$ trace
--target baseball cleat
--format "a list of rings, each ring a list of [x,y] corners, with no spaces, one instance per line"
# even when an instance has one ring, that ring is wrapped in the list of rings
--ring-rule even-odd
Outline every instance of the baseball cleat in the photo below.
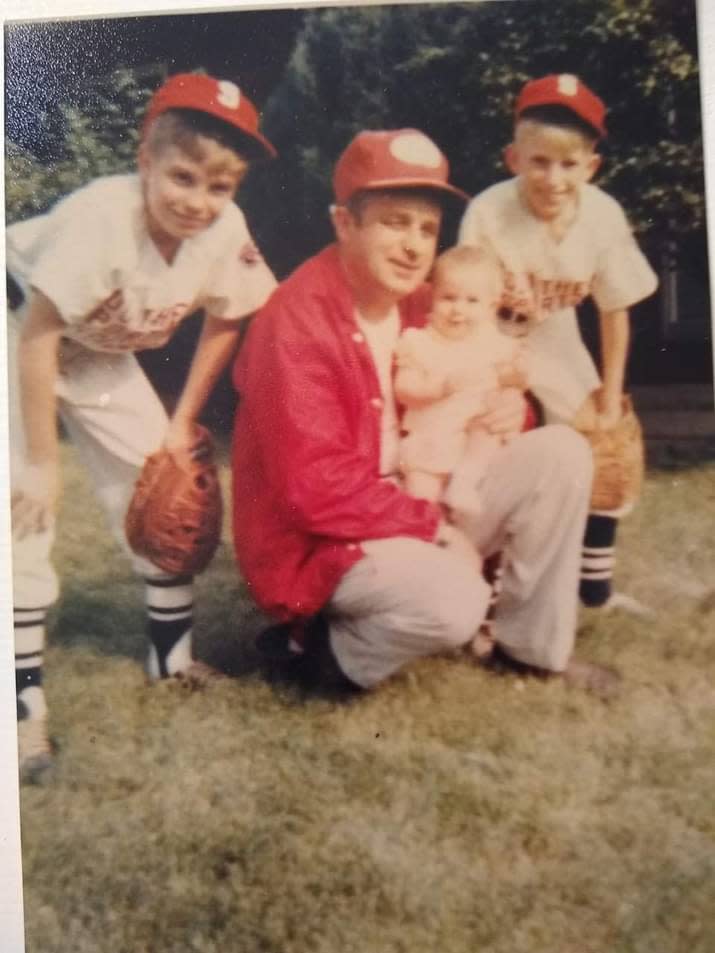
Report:
[[[621,592],[614,591],[603,604],[596,606],[584,606],[584,608],[608,613],[614,611],[620,611],[633,616],[645,619],[654,619],[657,613],[652,609],[633,597]]]
[[[171,667],[165,666],[163,670],[159,663],[156,647],[151,643],[144,670],[150,683],[176,684],[180,683],[185,687],[193,689],[202,688],[211,683],[228,677],[226,673],[190,656],[169,657],[166,662],[175,662]],[[190,643],[187,639],[187,644],[190,649]]]
[[[18,721],[18,754],[20,783],[39,784],[46,780],[54,764],[54,760],[51,745],[47,735],[47,725],[45,718],[26,718]]]
[[[258,634],[255,641],[256,650],[264,661],[278,664],[289,663],[300,659],[304,654],[304,623],[281,623],[267,627]]]

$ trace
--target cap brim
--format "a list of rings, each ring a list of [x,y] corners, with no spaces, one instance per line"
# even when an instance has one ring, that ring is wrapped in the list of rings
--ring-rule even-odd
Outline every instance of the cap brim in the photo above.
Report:
[[[206,116],[210,116],[221,121],[240,146],[240,150],[249,161],[276,158],[278,153],[274,146],[258,131],[249,131],[227,120],[223,114],[205,106],[189,105],[173,105],[169,104],[157,109],[149,110],[145,117],[142,129],[142,138],[146,137],[149,128],[155,120],[168,111],[196,113]]]
[[[581,113],[574,109],[572,103],[561,99],[546,96],[542,98],[540,97],[521,105],[516,109],[516,116],[517,120],[522,117],[523,112],[533,108],[548,107],[548,106],[561,107],[569,111],[583,123],[592,129],[597,136],[605,139],[608,135],[604,123],[599,126],[582,116]]]
[[[239,152],[249,161],[277,158],[278,153],[274,146],[259,132],[248,131],[225,121],[220,115],[215,117],[223,121],[226,129],[231,134]]]
[[[255,153],[254,158],[264,158],[273,159],[277,157],[278,153],[275,147],[260,133],[250,134],[246,133],[247,140],[253,140],[255,147]]]
[[[468,202],[470,198],[468,194],[454,186],[447,184],[435,183],[433,179],[416,178],[412,179],[398,178],[400,179],[388,179],[372,181],[368,186],[364,186],[353,193],[381,190],[422,190],[432,192],[440,198],[449,199],[457,198],[463,202]]]

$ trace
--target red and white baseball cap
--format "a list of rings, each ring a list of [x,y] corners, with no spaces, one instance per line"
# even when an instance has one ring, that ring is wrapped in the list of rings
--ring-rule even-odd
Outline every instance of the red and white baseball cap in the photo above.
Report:
[[[235,127],[256,144],[256,155],[273,158],[277,155],[276,149],[258,130],[259,117],[255,107],[238,86],[231,81],[217,79],[204,74],[182,73],[171,76],[155,93],[149,103],[144,122],[145,132],[158,116],[170,109],[189,109],[209,114]]]
[[[334,171],[333,182],[335,198],[338,204],[343,205],[357,192],[369,190],[422,188],[447,193],[467,201],[468,195],[448,183],[449,173],[448,161],[433,141],[420,131],[412,129],[383,131],[364,131],[355,136],[339,158]]]
[[[567,108],[590,126],[602,137],[606,137],[607,133],[604,122],[606,111],[605,103],[595,94],[574,74],[552,74],[529,82],[523,87],[517,99],[515,111],[517,119],[526,109],[539,106],[558,105]]]

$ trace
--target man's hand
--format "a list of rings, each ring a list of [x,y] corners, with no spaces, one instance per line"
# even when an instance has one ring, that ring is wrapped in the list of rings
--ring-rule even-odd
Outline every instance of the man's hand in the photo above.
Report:
[[[13,490],[11,500],[12,531],[15,539],[22,539],[31,534],[43,532],[49,528],[54,520],[59,492],[59,475],[57,463],[51,463],[26,465],[22,473],[22,487]]]
[[[520,390],[513,388],[508,388],[487,394],[487,410],[479,418],[479,424],[489,433],[495,436],[506,436],[518,433],[522,430],[526,417],[528,405],[526,399]]]

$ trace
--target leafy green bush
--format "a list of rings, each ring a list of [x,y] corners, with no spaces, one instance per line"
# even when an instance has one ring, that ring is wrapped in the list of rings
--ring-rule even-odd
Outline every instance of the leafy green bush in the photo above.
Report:
[[[60,198],[99,176],[130,171],[134,166],[142,118],[147,100],[161,75],[161,69],[149,70],[121,69],[80,89],[70,102],[60,103],[58,108],[64,119],[65,133],[63,142],[51,160],[42,162],[9,140],[6,141],[5,162],[6,192],[6,213],[8,223],[44,212]]]
[[[264,127],[281,154],[273,180],[248,191],[244,203],[259,210],[259,236],[268,253],[292,267],[331,237],[327,208],[331,200],[330,173],[337,156],[359,129],[410,126],[425,130],[450,156],[454,181],[472,194],[507,176],[501,154],[511,135],[511,113],[516,93],[527,79],[553,72],[579,73],[607,102],[609,135],[599,184],[621,201],[646,247],[656,251],[666,242],[705,241],[705,213],[695,8],[692,2],[675,4],[668,0],[570,0],[555,9],[552,0],[502,0],[498,3],[406,5],[313,10],[307,13],[286,73],[264,110]]]

